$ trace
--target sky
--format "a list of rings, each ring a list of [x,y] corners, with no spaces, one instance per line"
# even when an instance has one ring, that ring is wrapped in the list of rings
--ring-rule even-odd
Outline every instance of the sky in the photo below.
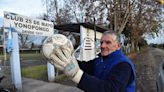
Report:
[[[158,35],[154,34],[154,37],[146,35],[145,37],[147,41],[148,44],[155,43],[156,44],[160,44],[164,43],[164,24],[163,27],[159,32],[159,33],[156,34]]]
[[[0,0],[0,27],[4,26],[3,25],[3,21],[4,11],[5,11],[9,12],[14,13],[25,16],[35,18],[40,16],[43,15],[44,11],[45,13],[46,8],[42,6],[44,5],[43,4],[42,0]],[[39,39],[36,39],[34,43],[41,43]]]
[[[0,0],[0,27],[2,26],[3,22],[3,14],[4,16],[3,12],[6,11],[15,13],[21,15],[31,17],[37,17],[41,15],[45,12],[45,7],[43,7],[43,5],[42,0]]]

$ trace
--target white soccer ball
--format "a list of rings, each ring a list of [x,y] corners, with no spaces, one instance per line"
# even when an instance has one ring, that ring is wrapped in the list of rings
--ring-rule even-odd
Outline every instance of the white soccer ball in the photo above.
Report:
[[[58,48],[62,46],[62,47],[67,49],[71,51],[72,54],[74,50],[72,43],[68,38],[67,40],[67,37],[61,34],[55,34],[52,36],[47,38],[44,42],[42,48],[43,53],[46,58],[50,59],[50,56],[54,49]]]

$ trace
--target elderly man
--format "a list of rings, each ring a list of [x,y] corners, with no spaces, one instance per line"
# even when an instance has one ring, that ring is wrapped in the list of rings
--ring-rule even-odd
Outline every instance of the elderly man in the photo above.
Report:
[[[109,31],[104,32],[101,38],[101,53],[97,56],[100,56],[96,58],[87,62],[77,62],[73,54],[69,49],[62,47],[62,46],[58,48],[53,50],[49,57],[53,60],[52,61],[51,63],[55,65],[58,69],[64,72],[67,76],[71,77],[74,82],[77,83],[78,88],[82,89],[86,92],[135,92],[135,84],[136,76],[134,66],[130,60],[122,53],[120,44],[118,39],[119,39],[117,35],[114,31],[109,30]]]

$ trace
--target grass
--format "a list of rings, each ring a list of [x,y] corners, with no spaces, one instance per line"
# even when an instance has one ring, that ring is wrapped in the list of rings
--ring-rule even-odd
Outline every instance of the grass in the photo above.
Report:
[[[21,70],[22,76],[25,77],[36,79],[47,80],[47,66],[45,65],[40,65],[36,66],[23,68]],[[41,60],[45,59],[43,55],[41,53],[37,53],[32,52],[28,53],[20,53],[20,60]],[[4,60],[4,55],[0,55],[0,60],[4,61],[2,60]],[[7,61],[9,61],[10,55],[8,54],[6,55]]]
[[[34,79],[43,80],[47,80],[47,66],[45,65],[37,65],[39,66],[34,66],[23,68],[21,69],[21,73],[23,77],[31,78]],[[28,53],[20,53],[20,60],[41,60],[45,59],[43,55],[41,53],[37,53],[32,52]],[[4,55],[0,55],[0,60],[4,61],[2,60],[4,60]],[[7,60],[8,62],[10,57],[8,53],[7,55]]]
[[[47,81],[48,80],[47,76],[48,78],[47,71],[47,65],[38,65],[36,66],[32,66],[21,68],[21,73],[22,77],[24,77],[34,79]],[[20,55],[21,59],[19,60],[41,60],[45,59],[43,55],[40,53],[20,53]],[[69,84],[66,82],[70,81],[70,78],[64,75],[65,74],[61,74],[57,76],[56,75],[55,81],[60,83],[67,84]],[[4,60],[4,55],[0,55],[0,59],[3,60]],[[9,61],[9,54],[7,54],[7,61]]]
[[[43,80],[47,80],[47,66],[45,65],[40,65],[36,66],[24,68],[21,69],[21,73],[23,77],[31,78],[34,79]]]
[[[57,78],[54,80],[59,81],[67,81],[72,79],[70,78],[64,74],[61,74],[55,77]]]
[[[48,77],[47,72],[47,66],[45,65],[37,65],[39,66],[35,66],[23,68],[21,69],[21,73],[23,77],[35,79],[39,80],[43,80],[47,81],[47,75]],[[72,80],[70,78],[63,74],[59,74],[61,75],[56,76],[55,81],[59,82],[60,81],[67,81]]]
[[[44,58],[44,56],[40,53],[20,53],[20,56],[21,60],[43,60]],[[4,55],[0,55],[0,60],[4,60]],[[9,56],[11,55],[7,54],[6,57],[7,57],[7,61],[9,61]]]
[[[20,54],[21,59],[26,60],[43,60],[44,58],[44,56],[42,54],[38,53],[22,53],[24,54]]]

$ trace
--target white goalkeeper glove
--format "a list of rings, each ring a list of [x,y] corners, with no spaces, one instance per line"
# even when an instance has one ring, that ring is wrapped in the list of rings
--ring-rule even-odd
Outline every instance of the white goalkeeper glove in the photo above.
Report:
[[[60,47],[61,48],[55,49],[54,50],[50,57],[53,61],[53,63],[58,69],[62,71],[68,76],[72,78],[74,82],[79,83],[80,80],[83,73],[83,72],[79,67],[75,57],[70,51],[69,49]]]
[[[51,39],[50,43],[49,41],[44,44],[43,45],[43,52],[45,56],[49,59],[52,59],[49,62],[54,65],[55,65],[56,68],[64,72],[67,76],[71,77],[74,82],[79,83],[80,80],[82,76],[83,72],[79,67],[75,57],[73,53],[74,50],[72,45],[71,41],[67,39],[64,35],[59,34],[57,35],[56,35],[52,37],[51,38]],[[61,38],[63,40],[60,40]],[[59,37],[60,39],[58,39]]]

